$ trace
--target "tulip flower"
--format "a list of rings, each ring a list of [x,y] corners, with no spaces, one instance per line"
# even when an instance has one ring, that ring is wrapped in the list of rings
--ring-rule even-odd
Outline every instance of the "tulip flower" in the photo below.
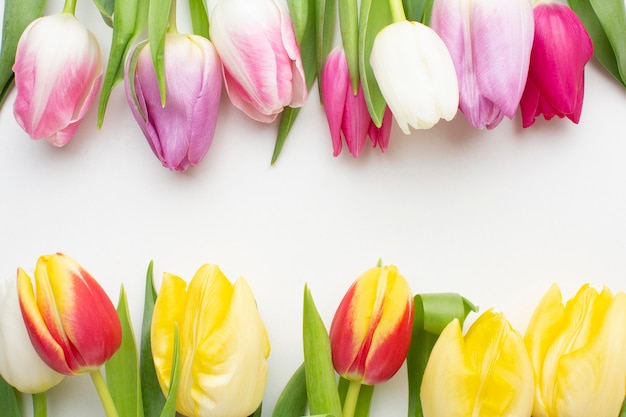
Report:
[[[522,336],[514,329],[502,314],[488,310],[474,322],[464,337],[458,319],[451,321],[444,329],[434,346],[425,369],[420,394],[424,417],[461,417],[470,416],[493,417],[527,417],[531,415],[533,400],[533,370]]]
[[[91,105],[100,87],[103,69],[99,47],[96,38],[70,13],[60,13],[36,19],[26,28],[19,41],[13,68],[17,93],[14,105],[14,115],[19,125],[34,139],[45,139],[56,147],[64,146],[72,137]]]
[[[532,412],[533,417],[605,417],[618,415],[626,394],[626,357],[624,349],[626,345],[626,293],[620,292],[614,295],[605,287],[600,293],[587,285],[582,286],[576,295],[563,306],[560,288],[555,284],[548,291],[536,308],[526,331],[525,340],[536,378],[534,406]]]
[[[0,375],[11,385],[21,392],[34,394],[44,392],[61,382],[65,376],[56,372],[43,362],[35,350],[30,340],[19,305],[15,279],[0,285]]]
[[[459,85],[460,97],[459,108],[474,128],[495,128],[505,116],[511,119],[515,116],[526,82],[533,39],[533,12],[530,0],[436,0],[433,5],[430,25],[439,35],[449,50],[455,65]]]
[[[322,100],[330,129],[334,156],[338,156],[342,148],[341,132],[344,136],[349,150],[354,157],[358,157],[365,143],[366,137],[369,135],[374,147],[378,145],[383,153],[387,148],[391,130],[391,113],[389,108],[386,109],[382,124],[379,129],[372,120],[367,107],[362,87],[360,83],[356,96],[352,91],[345,53],[342,48],[335,48],[326,59],[321,79],[321,87]]]
[[[382,94],[402,131],[409,135],[409,125],[416,129],[428,129],[435,125],[440,119],[451,120],[457,112],[459,95],[457,81],[453,63],[449,53],[444,44],[434,31],[421,23],[402,20],[387,26],[380,31],[375,38],[370,58],[371,67]]]
[[[307,96],[307,88],[299,48],[288,11],[279,0],[219,0],[210,15],[210,36],[222,61],[226,90],[233,105],[255,120],[268,123],[274,121],[285,106],[300,107],[305,103]]]
[[[165,273],[154,309],[151,331],[152,352],[158,380],[164,393],[168,393],[171,374],[175,327],[179,328],[179,345],[180,375],[177,397],[177,412],[191,417],[206,416],[244,417],[252,414],[259,406],[263,398],[268,372],[267,360],[270,348],[265,327],[261,320],[253,294],[246,281],[242,277],[232,285],[216,265],[203,265],[195,274],[188,287],[183,279],[172,274]]]
[[[534,39],[530,60],[530,67],[526,85],[520,104],[523,127],[529,127],[534,123],[535,117],[542,114],[548,120],[555,116],[568,118],[577,124],[581,115],[584,93],[584,67],[593,55],[593,44],[583,24],[576,14],[564,4],[548,2],[542,2],[534,7],[534,18],[535,22]]]
[[[202,36],[168,33],[165,38],[164,55],[166,82],[166,104],[162,105],[161,97],[148,43],[140,44],[130,56],[136,55],[136,59],[128,59],[125,77],[126,96],[132,112],[153,152],[163,165],[171,170],[183,171],[198,164],[206,154],[212,142],[217,120],[222,84],[220,60],[212,43]]]

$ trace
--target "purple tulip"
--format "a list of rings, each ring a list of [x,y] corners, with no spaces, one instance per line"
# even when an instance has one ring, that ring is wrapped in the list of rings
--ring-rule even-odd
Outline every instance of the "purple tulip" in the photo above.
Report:
[[[576,124],[580,118],[584,94],[584,67],[593,55],[593,44],[584,26],[576,14],[568,6],[558,3],[540,3],[534,9],[535,24],[534,41],[531,54],[528,80],[520,103],[523,127],[528,127],[534,124],[536,116],[542,115],[548,120],[555,116],[568,118]]]
[[[17,94],[14,104],[14,114],[18,124],[32,139],[45,139],[53,145],[60,147],[65,145],[72,137],[93,102],[101,84],[103,67],[99,48],[96,38],[70,13],[60,13],[36,19],[25,29],[18,43],[15,62],[13,66]]]
[[[149,44],[140,44],[130,57],[139,56],[128,60],[125,77],[127,99],[132,112],[154,153],[164,166],[172,170],[183,171],[198,164],[205,155],[211,144],[215,130],[222,85],[220,60],[211,42],[202,36],[167,33],[165,42],[164,57],[166,80],[166,105],[162,106],[160,93],[152,61]],[[129,64],[136,62],[134,68]]]

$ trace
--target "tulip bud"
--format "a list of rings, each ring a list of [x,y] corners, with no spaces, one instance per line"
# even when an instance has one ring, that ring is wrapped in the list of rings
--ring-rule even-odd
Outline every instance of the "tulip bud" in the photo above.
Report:
[[[489,310],[481,315],[471,326],[464,338],[459,322],[456,318],[446,326],[434,346],[425,369],[420,394],[424,417],[457,417],[474,416],[497,417],[527,417],[531,414],[533,399],[533,371],[522,336],[514,330],[504,316]]]
[[[453,63],[446,46],[432,29],[418,22],[400,21],[387,26],[378,33],[374,41],[370,59],[371,66],[380,89],[399,126],[405,134],[410,134],[409,125],[416,129],[428,129],[435,125],[440,119],[451,120],[457,112],[459,95],[458,86]]]
[[[43,392],[61,382],[64,376],[56,372],[44,363],[35,350],[29,338],[20,309],[15,279],[0,285],[0,375],[11,385],[21,392],[34,394]]]
[[[584,67],[593,55],[593,44],[582,22],[570,8],[563,4],[541,2],[534,9],[534,41],[531,52],[529,74],[520,105],[522,115],[523,127],[529,127],[534,123],[535,117],[542,114],[548,120],[555,116],[562,118],[566,116],[575,123],[578,123],[581,114],[584,94]]]
[[[352,285],[340,303],[332,322],[329,335],[331,346],[333,364],[337,372],[346,379],[368,385],[381,383],[391,378],[397,371],[405,360],[410,343],[413,317],[413,297],[409,285],[403,276],[399,274],[395,266],[373,267],[359,277]]]
[[[151,331],[152,351],[157,377],[164,393],[168,394],[172,367],[175,327],[179,329],[180,378],[176,403],[178,412],[190,417],[209,416],[230,416],[239,417],[251,415],[258,407],[264,395],[268,371],[267,360],[270,348],[266,330],[260,317],[254,297],[246,281],[242,277],[232,285],[216,265],[203,265],[195,274],[188,287],[182,278],[165,273],[154,309]]]
[[[278,0],[219,0],[210,15],[210,36],[222,60],[226,90],[233,105],[255,120],[268,123],[274,121],[285,106],[301,107],[307,99],[307,91],[303,67],[290,16],[284,5]]]
[[[618,415],[626,394],[626,356],[624,348],[626,344],[626,293],[620,292],[614,296],[606,287],[599,293],[585,284],[573,298],[563,305],[561,291],[555,283],[548,291],[538,305],[526,330],[525,341],[532,363],[536,379],[533,417],[605,417]]]
[[[165,37],[164,56],[166,83],[166,103],[163,108],[157,80],[148,43],[141,44],[130,57],[137,55],[136,59],[128,59],[125,76],[126,96],[132,112],[153,152],[166,168],[171,170],[184,171],[200,162],[207,152],[212,142],[217,120],[222,84],[222,75],[220,61],[213,45],[208,39],[200,36],[169,33]]]
[[[98,370],[121,346],[121,325],[115,308],[107,295],[94,278],[69,256],[58,253],[39,257],[34,274],[36,286],[36,295],[31,279],[22,268],[18,269],[17,279],[18,293],[20,305],[28,333],[35,349],[43,361],[56,371],[68,375]]]
[[[102,73],[102,64],[99,47],[96,38],[71,13],[60,13],[36,19],[26,28],[19,41],[13,68],[17,93],[14,105],[14,115],[19,125],[34,139],[45,139],[55,146],[63,146],[70,140],[94,100],[101,83]]]
[[[359,83],[358,93],[354,95],[350,84],[350,80],[346,58],[343,49],[335,48],[326,59],[321,79],[321,89],[322,99],[331,134],[334,156],[338,156],[342,149],[341,132],[344,136],[349,150],[354,157],[358,157],[364,145],[367,135],[369,135],[374,147],[378,144],[383,152],[387,149],[391,130],[391,113],[389,108],[386,109],[382,124],[379,129],[372,120],[368,110],[362,87]]]

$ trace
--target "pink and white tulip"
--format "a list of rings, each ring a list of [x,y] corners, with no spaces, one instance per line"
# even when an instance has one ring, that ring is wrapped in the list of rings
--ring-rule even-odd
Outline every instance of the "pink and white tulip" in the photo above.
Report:
[[[220,0],[215,6],[210,17],[210,36],[222,60],[226,90],[233,105],[240,109],[255,120],[268,123],[274,121],[286,106],[301,107],[306,101],[307,91],[300,53],[289,14],[284,5],[278,0]]]
[[[584,67],[593,55],[593,44],[579,17],[566,5],[554,2],[542,2],[535,6],[534,11],[535,24],[534,39],[530,60],[530,67],[527,83],[520,103],[523,127],[528,127],[534,124],[536,116],[543,115],[548,121],[555,116],[561,118],[566,117],[578,124],[582,109],[584,93]]]
[[[212,142],[216,126],[222,85],[222,77],[220,60],[212,43],[202,36],[168,33],[165,40],[164,58],[166,79],[166,103],[163,108],[155,71],[153,66],[149,44],[141,44],[129,57],[137,55],[136,60],[129,58],[126,69],[125,82],[127,99],[132,112],[153,152],[164,166],[172,170],[183,171],[198,164],[206,154]],[[131,67],[133,60],[137,65]]]
[[[431,26],[440,36],[448,48],[454,62],[459,85],[460,99],[459,108],[474,128],[495,128],[505,116],[511,119],[515,116],[526,82],[533,39],[533,10],[529,0],[438,0],[434,2],[431,19]]]
[[[379,146],[382,152],[386,150],[389,142],[391,127],[391,113],[389,108],[386,109],[381,127],[377,127],[372,120],[367,107],[361,84],[356,95],[352,91],[345,54],[342,48],[335,48],[326,59],[321,79],[321,89],[322,99],[330,130],[334,156],[338,156],[342,148],[341,134],[343,134],[350,152],[354,157],[358,157],[369,134],[374,147]]]
[[[60,13],[36,19],[25,29],[18,43],[14,68],[17,95],[14,105],[14,115],[19,125],[34,139],[45,139],[56,147],[64,146],[72,137],[93,102],[101,84],[103,67],[101,55],[96,38],[71,13]]]

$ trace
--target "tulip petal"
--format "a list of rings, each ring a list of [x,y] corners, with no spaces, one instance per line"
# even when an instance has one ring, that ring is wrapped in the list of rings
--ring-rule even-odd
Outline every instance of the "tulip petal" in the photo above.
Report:
[[[337,48],[330,53],[325,62],[321,78],[321,96],[324,109],[329,126],[333,149],[333,156],[338,156],[342,149],[341,130],[347,93],[349,88],[349,76],[347,72],[347,64],[345,56],[341,48]]]

